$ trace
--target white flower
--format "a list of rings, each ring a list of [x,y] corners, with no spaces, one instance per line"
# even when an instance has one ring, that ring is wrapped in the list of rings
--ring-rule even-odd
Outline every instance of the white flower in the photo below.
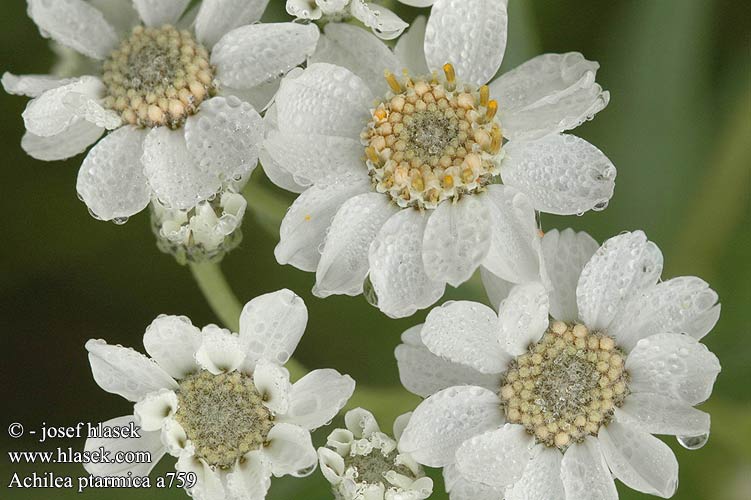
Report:
[[[371,29],[376,35],[382,39],[390,40],[399,37],[409,25],[387,8],[369,0],[287,0],[286,9],[289,14],[299,19],[316,20],[323,19],[331,21],[342,21],[352,17],[358,20]]]
[[[594,80],[598,65],[576,53],[541,55],[485,85],[500,66],[506,42],[506,13],[504,0],[469,0],[465,2],[436,1],[428,25],[420,18],[398,42],[395,54],[376,38],[360,28],[340,23],[328,23],[307,69],[293,71],[284,79],[266,121],[268,128],[261,156],[264,171],[278,186],[301,193],[283,220],[276,255],[278,262],[316,273],[316,295],[363,293],[363,283],[369,276],[381,310],[393,317],[407,316],[434,303],[442,295],[446,284],[458,287],[481,266],[515,283],[540,277],[535,210],[567,215],[605,206],[613,191],[615,168],[599,150],[580,138],[560,133],[575,126],[604,107],[609,97]],[[405,64],[416,76],[397,78]]]
[[[350,377],[329,369],[312,371],[292,385],[284,365],[295,350],[307,324],[307,310],[302,300],[288,289],[254,298],[246,304],[241,314],[239,335],[210,324],[199,331],[186,317],[160,316],[145,330],[144,345],[151,359],[131,349],[107,344],[102,340],[90,340],[86,345],[94,379],[103,389],[134,402],[134,414],[106,421],[103,426],[122,426],[133,422],[140,427],[140,439],[87,439],[85,450],[95,450],[102,446],[114,455],[116,451],[150,451],[151,462],[139,464],[86,464],[87,472],[97,475],[146,475],[166,452],[177,458],[177,471],[196,473],[198,483],[188,491],[195,499],[222,500],[226,498],[263,499],[270,485],[270,477],[287,475],[304,476],[314,471],[317,456],[311,441],[310,431],[324,425],[334,417],[352,394],[355,384]]]
[[[42,35],[97,61],[98,73],[67,79],[38,75],[16,76],[5,72],[2,82],[7,92],[33,97],[23,114],[26,131],[21,146],[35,159],[56,160],[79,154],[101,137],[105,130],[111,131],[88,152],[79,172],[76,191],[96,218],[122,221],[146,207],[153,198],[172,209],[188,210],[211,198],[229,184],[246,179],[257,164],[258,144],[262,138],[262,120],[251,102],[263,107],[275,90],[280,76],[306,59],[313,51],[319,35],[315,27],[290,23],[256,24],[268,2],[264,0],[204,0],[198,10],[189,12],[190,29],[175,28],[188,4],[188,0],[133,1],[141,20],[132,18],[130,2],[114,0],[102,11],[82,0],[28,0],[28,12],[39,28]],[[121,26],[126,20],[136,25]]]
[[[336,500],[423,500],[431,495],[433,486],[431,478],[425,477],[423,470],[412,457],[397,450],[397,443],[404,428],[408,423],[411,413],[401,415],[394,423],[394,439],[381,431],[373,415],[360,407],[347,412],[345,416],[346,429],[336,429],[328,436],[327,447],[318,448],[318,457],[322,473],[331,484]]]
[[[475,302],[450,302],[428,314],[425,324],[406,331],[396,351],[401,381],[411,391],[428,398],[417,407],[398,447],[424,465],[442,467],[452,500],[547,498],[552,500],[617,499],[613,475],[632,489],[669,498],[678,486],[678,464],[670,448],[651,434],[677,435],[682,445],[696,449],[709,438],[710,416],[692,407],[709,398],[720,367],[717,357],[698,341],[714,327],[720,313],[717,294],[699,277],[680,277],[661,282],[662,254],[640,231],[618,235],[599,247],[586,233],[550,231],[543,239],[543,256],[553,286],[549,294],[539,282],[514,286],[496,312]]]
[[[155,199],[151,202],[152,228],[157,238],[157,245],[163,252],[173,255],[179,263],[217,261],[242,242],[241,226],[247,203],[242,195],[229,190],[217,195],[213,200],[199,202],[195,207],[189,210],[172,209],[165,207]]]

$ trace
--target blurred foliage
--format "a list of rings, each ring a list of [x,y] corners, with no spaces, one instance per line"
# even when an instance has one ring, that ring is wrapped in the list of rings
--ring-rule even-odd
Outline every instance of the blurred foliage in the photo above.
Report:
[[[510,0],[509,43],[502,70],[507,70],[541,52],[579,51],[602,65],[597,80],[612,93],[610,107],[575,132],[603,150],[618,167],[617,191],[607,211],[576,217],[543,217],[544,228],[572,226],[602,240],[623,230],[642,228],[665,251],[665,276],[700,275],[719,292],[724,307],[720,323],[704,341],[720,358],[723,368],[710,401],[702,407],[713,415],[713,434],[707,446],[691,453],[666,440],[677,453],[681,468],[678,499],[751,499],[751,401],[747,382],[751,373],[748,311],[751,304],[751,250],[749,197],[751,150],[751,6],[738,0]],[[104,420],[133,411],[130,403],[100,390],[92,380],[83,344],[92,337],[141,349],[143,329],[160,313],[186,314],[198,325],[217,321],[187,270],[156,250],[147,217],[141,214],[123,227],[93,221],[75,195],[75,176],[82,157],[50,164],[29,159],[20,148],[24,99],[0,93],[0,149],[5,159],[0,174],[3,243],[0,247],[0,301],[4,328],[0,361],[4,428],[15,420],[30,428],[45,422],[57,425]],[[242,300],[286,286],[304,297],[310,312],[310,324],[295,356],[308,367],[332,367],[352,375],[368,393],[357,391],[356,404],[365,396],[384,429],[390,429],[394,416],[413,408],[418,400],[400,388],[393,351],[403,330],[423,320],[426,312],[398,321],[388,320],[359,297],[314,298],[309,292],[314,276],[275,263],[272,250],[278,238],[276,216],[293,198],[279,189],[250,187],[252,205],[263,210],[246,215],[244,243],[222,263],[229,280]],[[0,26],[0,58],[2,69],[18,73],[45,73],[54,61],[47,43],[25,13],[25,1],[4,2]],[[284,478],[273,482],[270,499],[330,499],[327,484],[318,472],[303,480]],[[5,490],[11,473],[43,472],[39,467],[11,466],[4,457],[0,462],[3,498],[73,498],[77,493],[63,490]],[[143,490],[100,490],[87,493],[88,499],[185,498],[183,491]],[[484,300],[476,279],[444,297]],[[37,449],[33,440],[11,441],[3,431],[3,449]],[[267,19],[284,20],[284,0],[272,0]],[[74,476],[84,473],[78,464],[43,469]],[[399,6],[395,10],[407,20],[428,11]],[[436,482],[435,499],[446,499],[439,473],[430,471]],[[618,484],[623,500],[644,497]],[[316,432],[315,443],[323,443],[330,427]],[[171,460],[158,465],[155,475],[172,469]],[[259,168],[252,182],[267,184]],[[64,446],[82,447],[82,442],[60,442]]]

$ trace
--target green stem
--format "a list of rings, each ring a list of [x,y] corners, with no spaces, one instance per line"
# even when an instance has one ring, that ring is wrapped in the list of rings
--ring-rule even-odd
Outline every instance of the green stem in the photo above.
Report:
[[[242,309],[242,305],[230,287],[218,263],[203,263],[199,264],[190,264],[191,272],[201,291],[211,308],[219,319],[226,327],[235,332],[239,331],[239,320]],[[296,380],[305,375],[308,371],[304,366],[294,359],[290,359],[285,366],[289,371],[292,380]]]

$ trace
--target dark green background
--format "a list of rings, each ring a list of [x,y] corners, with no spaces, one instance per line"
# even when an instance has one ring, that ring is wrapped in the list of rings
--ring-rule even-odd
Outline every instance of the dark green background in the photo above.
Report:
[[[576,131],[604,151],[618,167],[615,195],[607,211],[568,218],[543,217],[544,228],[584,228],[600,241],[623,230],[643,229],[665,252],[665,276],[698,275],[710,282],[720,295],[724,308],[719,324],[704,341],[719,357],[723,367],[711,400],[702,407],[712,413],[712,437],[705,448],[689,453],[667,437],[681,464],[678,499],[751,499],[751,408],[748,384],[751,373],[749,192],[751,157],[751,10],[744,0],[509,0],[509,42],[503,69],[508,69],[541,52],[579,51],[602,64],[597,80],[612,93],[610,106]],[[157,251],[144,213],[122,226],[94,221],[75,194],[75,179],[81,156],[67,162],[43,163],[27,157],[20,147],[25,98],[0,94],[0,190],[0,315],[3,327],[0,353],[3,455],[0,459],[0,498],[74,498],[75,492],[51,490],[6,490],[12,472],[48,471],[72,475],[84,472],[80,466],[10,466],[5,449],[38,449],[32,439],[10,440],[4,429],[16,420],[31,429],[43,422],[60,425],[103,420],[132,412],[132,404],[100,390],[92,380],[83,344],[91,337],[142,349],[143,329],[160,313],[189,315],[198,326],[216,321],[186,269]],[[352,376],[359,382],[399,395],[396,403],[377,403],[371,408],[388,430],[395,415],[413,407],[416,401],[400,389],[393,352],[401,331],[423,319],[424,315],[392,322],[357,297],[313,298],[309,292],[314,276],[276,264],[272,252],[278,236],[265,228],[278,222],[249,210],[244,223],[245,241],[222,264],[241,300],[287,286],[305,298],[310,312],[309,326],[296,355],[308,367],[333,367]],[[25,2],[3,0],[0,21],[0,69],[20,73],[45,73],[54,61],[49,48],[25,13]],[[284,478],[273,482],[269,499],[329,499],[327,484],[318,472],[306,479]],[[95,490],[88,498],[186,498],[182,491]],[[448,297],[482,298],[477,280],[449,293]],[[272,0],[267,19],[284,19],[282,0]],[[399,14],[410,21],[419,10],[399,6]],[[620,484],[621,499],[642,498]],[[274,188],[270,192],[286,205],[292,197]],[[173,468],[172,459],[162,461],[156,473]],[[324,429],[313,436],[321,444],[330,429]],[[433,498],[445,499],[440,480]],[[265,182],[259,168],[252,182]],[[58,443],[81,448],[80,441]]]

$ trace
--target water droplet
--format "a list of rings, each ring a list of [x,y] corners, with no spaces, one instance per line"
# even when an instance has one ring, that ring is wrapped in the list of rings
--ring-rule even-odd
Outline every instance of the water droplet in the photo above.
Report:
[[[602,200],[597,203],[593,206],[593,210],[597,211],[601,211],[607,208],[609,201],[607,200]]]
[[[371,281],[368,275],[365,280],[363,284],[363,296],[368,303],[374,307],[378,307],[378,298]]]
[[[707,443],[709,438],[709,433],[696,436],[677,436],[677,440],[680,445],[687,449],[691,450],[695,450],[703,447]]]
[[[129,217],[116,217],[111,220],[117,225],[122,225],[126,223],[129,219]]]

